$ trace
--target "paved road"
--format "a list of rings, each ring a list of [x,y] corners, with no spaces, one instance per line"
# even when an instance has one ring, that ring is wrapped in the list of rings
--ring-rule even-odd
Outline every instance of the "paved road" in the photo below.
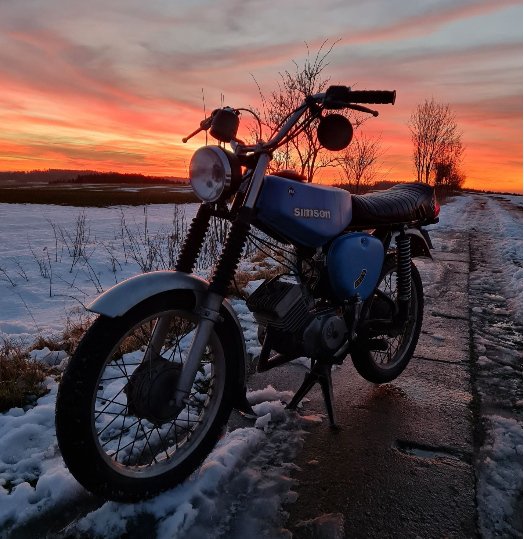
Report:
[[[303,471],[296,475],[298,500],[286,508],[291,514],[286,526],[296,539],[311,537],[311,528],[295,527],[299,522],[330,513],[344,515],[345,538],[401,537],[406,538],[477,538],[475,502],[474,445],[474,415],[475,400],[472,396],[470,370],[470,325],[468,303],[468,285],[470,262],[468,234],[446,234],[446,250],[434,252],[435,262],[419,264],[426,291],[425,317],[421,337],[413,359],[403,375],[389,385],[377,386],[360,378],[349,360],[334,374],[336,411],[341,429],[333,432],[325,421],[310,433],[296,463]],[[289,365],[284,372],[273,371],[253,378],[251,382],[262,388],[269,382],[278,388],[287,389],[299,386],[304,368]],[[324,411],[319,390],[310,393],[306,407],[314,411]]]

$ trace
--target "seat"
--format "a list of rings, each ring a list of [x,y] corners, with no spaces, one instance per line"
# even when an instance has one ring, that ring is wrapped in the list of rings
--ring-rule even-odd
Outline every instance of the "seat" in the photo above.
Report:
[[[353,214],[350,226],[367,226],[374,227],[382,225],[405,223],[419,220],[423,221],[435,219],[436,210],[435,205],[434,188],[426,184],[418,182],[396,185],[385,191],[366,195],[352,195],[352,210]]]

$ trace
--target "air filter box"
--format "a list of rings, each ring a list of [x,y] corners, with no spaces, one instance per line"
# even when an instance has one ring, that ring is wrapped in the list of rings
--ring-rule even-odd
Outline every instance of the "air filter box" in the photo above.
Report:
[[[314,306],[314,300],[306,295],[302,285],[280,281],[276,278],[265,282],[256,289],[254,293],[250,295],[246,303],[247,307],[252,311],[257,322],[264,327],[271,326],[282,331],[293,332],[300,328],[300,327],[307,318],[309,311]]]

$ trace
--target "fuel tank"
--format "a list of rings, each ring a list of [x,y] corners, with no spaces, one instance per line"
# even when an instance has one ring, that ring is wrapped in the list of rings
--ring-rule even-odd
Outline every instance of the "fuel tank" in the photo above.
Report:
[[[346,190],[315,184],[305,183],[270,175],[265,177],[257,202],[258,213],[257,218],[263,223],[274,229],[284,236],[307,247],[320,247],[339,234],[349,225],[352,215],[351,195]]]
[[[366,233],[355,232],[342,235],[331,244],[327,257],[327,267],[331,285],[335,293],[340,300],[348,300],[359,294],[362,300],[368,298],[376,287],[380,274],[384,258],[384,246],[378,238]]]

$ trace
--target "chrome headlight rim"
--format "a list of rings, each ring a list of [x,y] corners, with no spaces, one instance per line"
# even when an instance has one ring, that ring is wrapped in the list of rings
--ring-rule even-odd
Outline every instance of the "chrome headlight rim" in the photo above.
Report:
[[[189,171],[189,176],[190,184],[194,192],[201,201],[211,203],[216,202],[227,197],[233,189],[237,188],[240,183],[241,177],[241,167],[238,158],[235,154],[224,149],[218,146],[211,145],[202,147],[195,151],[191,160]],[[201,178],[194,178],[192,175],[192,166],[196,156],[200,157],[202,153],[213,152],[214,156],[218,157],[222,170],[224,179],[221,188],[215,195],[208,197],[204,197],[199,194],[199,190],[195,187],[196,182],[201,181]]]

